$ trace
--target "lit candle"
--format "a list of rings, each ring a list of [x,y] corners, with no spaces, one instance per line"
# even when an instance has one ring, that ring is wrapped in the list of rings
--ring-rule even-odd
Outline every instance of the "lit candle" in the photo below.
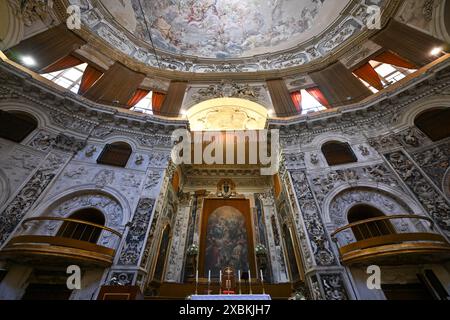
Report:
[[[211,281],[211,270],[209,270],[208,275],[208,283],[212,282]]]
[[[261,279],[262,283],[264,280],[263,273],[262,269],[260,271]]]

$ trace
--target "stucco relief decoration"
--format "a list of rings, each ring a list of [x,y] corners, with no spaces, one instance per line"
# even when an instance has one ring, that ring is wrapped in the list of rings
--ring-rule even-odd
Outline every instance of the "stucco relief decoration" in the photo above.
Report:
[[[63,201],[48,209],[48,215],[53,216],[67,218],[72,214],[80,210],[91,208],[97,209],[105,215],[106,226],[117,230],[121,228],[123,217],[123,209],[119,202],[110,196],[102,193],[87,193],[78,195]],[[52,221],[53,222],[48,222],[40,228],[43,235],[55,235],[62,222]],[[102,232],[101,236],[98,243],[105,246],[112,246],[116,244],[117,238],[108,232]],[[27,232],[34,235],[36,231],[31,228]]]
[[[142,251],[144,246],[144,242],[148,227],[152,215],[154,204],[154,199],[144,198],[140,200],[132,221],[129,226],[129,230],[127,236],[126,241],[119,258],[119,264],[124,265],[137,265]]]
[[[420,166],[439,188],[446,187],[443,183],[444,176],[450,165],[450,143],[445,143],[438,146],[433,146],[426,150],[422,150],[414,153],[413,156],[419,166]]]
[[[96,185],[97,187],[102,188],[113,183],[115,179],[115,173],[113,170],[109,170],[105,169],[100,171],[94,176],[93,181]]]
[[[4,211],[0,214],[0,245],[3,244],[22,219],[32,207],[36,201],[57,174],[59,168],[64,162],[64,158],[58,155],[50,154],[44,162],[18,194],[15,197]]]
[[[345,0],[340,1],[320,0],[289,0],[267,1],[252,0],[244,2],[237,0],[184,0],[175,2],[164,0],[142,2],[142,11],[138,0],[125,1],[115,0],[88,1],[84,0],[82,8],[82,21],[92,32],[107,42],[113,47],[143,63],[168,70],[203,73],[214,72],[252,72],[299,66],[322,57],[365,29],[368,5],[377,5],[384,6],[385,0]],[[146,24],[148,25],[152,34],[152,41],[159,52],[158,59],[153,53],[149,39]],[[81,0],[69,0],[78,4]],[[327,36],[316,37],[319,33]],[[340,14],[345,10],[346,14]]]
[[[342,275],[340,274],[328,274],[320,276],[321,278],[326,300],[348,300],[349,298],[345,286]]]
[[[253,100],[258,100],[261,95],[261,91],[262,87],[252,87],[248,84],[239,84],[233,81],[229,80],[222,80],[221,84],[214,84],[209,86],[205,88],[198,89],[196,93],[192,95],[193,101],[197,103],[206,100],[210,99],[228,97],[232,97]]]
[[[331,245],[320,217],[320,212],[315,200],[305,173],[303,172],[295,172],[291,174],[295,192],[297,196],[301,211],[308,234],[315,258],[317,264],[324,266],[336,264],[336,260],[332,252]]]
[[[50,13],[53,6],[53,0],[29,0],[27,1],[20,1],[20,10],[21,16],[26,26],[31,26],[35,22],[40,20],[45,21],[51,17]]]
[[[450,206],[446,199],[430,184],[422,173],[404,153],[399,151],[387,155],[387,158],[398,173],[402,179],[415,194],[422,205],[426,209],[433,219],[435,219],[448,238],[450,238]]]
[[[392,172],[383,164],[375,164],[375,165],[350,169],[337,170],[312,176],[312,187],[316,194],[317,199],[321,204],[329,193],[340,185],[347,184],[354,184],[358,182],[373,182],[383,184],[392,187],[399,187],[398,182]]]
[[[364,204],[372,206],[376,208],[387,215],[392,215],[413,214],[412,210],[401,200],[382,190],[369,188],[360,188],[358,187],[345,190],[334,198],[330,205],[330,219],[335,229],[349,224],[346,214],[354,205]],[[425,231],[425,226],[422,225],[419,220],[415,221],[419,224],[412,225],[405,219],[391,220],[397,232],[404,233],[413,230],[412,228],[417,228],[421,231]],[[336,237],[341,246],[351,243],[355,241],[354,236],[351,230],[347,230]]]
[[[440,1],[430,0],[409,0],[405,2],[405,3],[399,15],[399,20],[403,22],[420,28],[425,30],[429,30],[431,26],[431,22],[435,5]]]
[[[84,148],[86,144],[85,141],[80,140],[70,136],[63,134],[54,135],[48,132],[44,131],[40,131],[33,139],[29,144],[32,147],[40,151],[48,151],[52,149],[57,149],[62,151],[71,152],[77,152]]]

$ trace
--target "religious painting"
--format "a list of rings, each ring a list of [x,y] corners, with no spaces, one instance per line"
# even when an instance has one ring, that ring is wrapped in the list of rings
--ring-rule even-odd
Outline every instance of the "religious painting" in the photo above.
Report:
[[[206,231],[205,272],[211,270],[212,274],[217,275],[225,267],[231,267],[235,270],[249,270],[249,264],[248,258],[249,254],[248,241],[245,216],[240,211],[233,207],[227,206],[223,206],[212,212],[208,219]]]
[[[249,57],[271,51],[285,50],[309,39],[312,34],[321,32],[327,21],[333,21],[346,6],[349,1],[309,0],[282,0],[272,1],[250,0],[245,1],[233,0],[182,0],[178,1],[164,0],[142,1],[132,0],[132,5],[135,10],[135,18],[128,30],[143,40],[148,40],[147,24],[150,26],[154,45],[158,48],[172,53],[219,59],[245,57]],[[120,15],[117,20],[121,20]]]

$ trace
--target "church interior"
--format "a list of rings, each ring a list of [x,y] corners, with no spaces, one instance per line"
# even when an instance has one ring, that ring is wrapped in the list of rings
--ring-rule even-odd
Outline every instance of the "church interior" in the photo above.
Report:
[[[171,300],[248,295],[273,300],[450,300],[450,0],[105,0],[0,0],[0,300]]]

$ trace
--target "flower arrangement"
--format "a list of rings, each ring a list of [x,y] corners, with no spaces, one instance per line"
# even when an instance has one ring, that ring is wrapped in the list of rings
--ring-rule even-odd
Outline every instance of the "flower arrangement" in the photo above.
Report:
[[[262,244],[258,244],[255,249],[256,255],[258,256],[262,256],[267,254],[267,250],[265,246]]]
[[[194,256],[198,255],[199,249],[199,248],[196,244],[192,244],[187,250],[187,255],[190,256]]]

